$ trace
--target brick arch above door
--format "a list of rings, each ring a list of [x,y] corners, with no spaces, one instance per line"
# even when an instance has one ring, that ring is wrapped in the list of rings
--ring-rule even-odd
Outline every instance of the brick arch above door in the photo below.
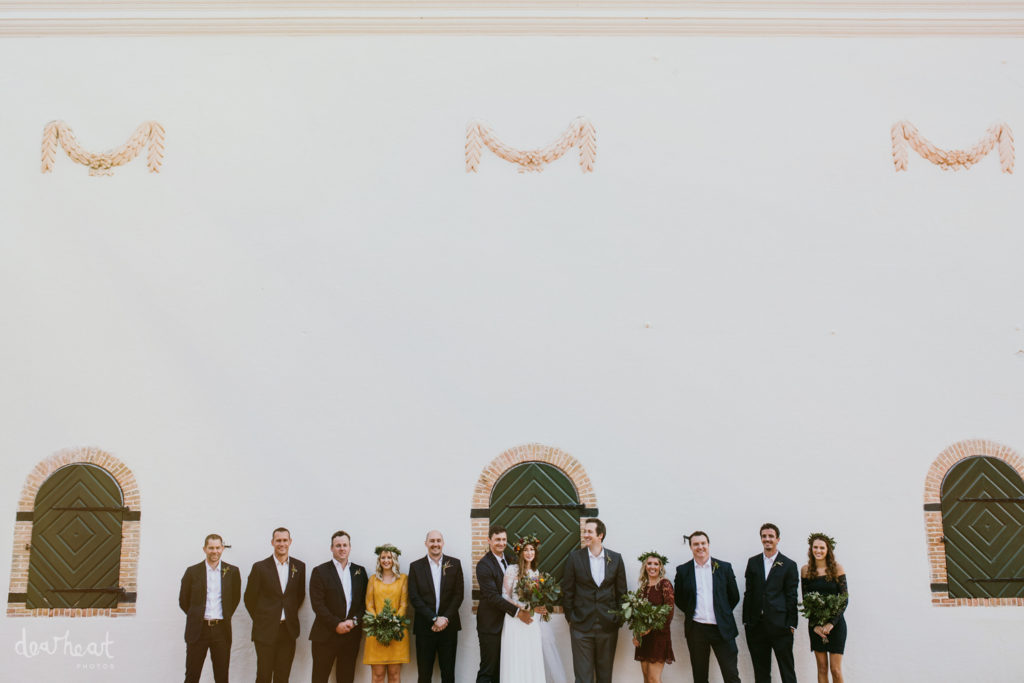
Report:
[[[924,491],[924,512],[930,576],[931,603],[937,606],[1024,606],[1024,598],[950,598],[949,590],[942,506],[942,488],[945,477],[955,466],[971,458],[982,457],[995,458],[1006,463],[1024,480],[1024,459],[1010,447],[986,439],[974,439],[956,442],[943,450],[933,462],[926,476]]]
[[[544,463],[556,467],[568,477],[575,487],[579,502],[583,507],[581,522],[588,516],[596,516],[598,512],[597,498],[589,477],[581,463],[572,455],[555,447],[532,443],[511,448],[503,452],[483,468],[474,489],[470,514],[472,539],[471,546],[472,558],[469,570],[472,574],[473,600],[473,611],[476,612],[479,587],[476,580],[475,565],[488,550],[487,535],[490,518],[490,502],[492,490],[497,482],[508,470],[526,463]]]
[[[135,615],[136,607],[140,530],[140,491],[134,474],[123,462],[109,453],[98,448],[88,447],[64,449],[39,462],[28,475],[22,489],[16,513],[7,612],[7,616],[79,617]],[[122,527],[122,540],[120,549],[119,586],[125,590],[116,607],[88,609],[66,608],[45,608],[31,609],[26,607],[35,503],[41,486],[59,469],[75,464],[89,464],[103,469],[114,479],[121,491],[126,510]]]

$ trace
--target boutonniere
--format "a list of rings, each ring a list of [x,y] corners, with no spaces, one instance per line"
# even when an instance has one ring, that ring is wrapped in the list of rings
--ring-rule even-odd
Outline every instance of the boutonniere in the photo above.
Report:
[[[297,573],[297,569],[293,564],[291,567],[291,578],[294,578]]]
[[[226,565],[224,565],[221,570],[222,576],[222,578],[226,576],[229,572],[230,570],[230,566]]]
[[[773,567],[782,567],[783,565],[784,564],[780,561],[776,561],[773,565]]]
[[[610,565],[612,560],[611,559],[610,555],[607,555],[606,553],[606,564],[609,565]]]
[[[353,575],[356,576],[361,576],[362,572],[362,570],[358,568],[354,570]]]
[[[442,566],[442,576],[444,576],[447,570],[451,568],[451,564],[450,561],[445,561],[443,565]]]
[[[712,572],[713,574],[718,570],[720,566],[718,562],[715,560],[712,564]]]

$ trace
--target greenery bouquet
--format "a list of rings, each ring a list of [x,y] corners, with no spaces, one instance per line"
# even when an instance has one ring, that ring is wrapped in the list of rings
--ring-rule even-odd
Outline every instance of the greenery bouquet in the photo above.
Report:
[[[630,629],[637,640],[641,640],[644,634],[664,627],[672,610],[672,605],[653,605],[646,597],[646,589],[642,587],[634,591],[627,592],[624,596],[620,609],[609,611],[614,616],[621,617]]]
[[[404,637],[410,622],[408,618],[398,614],[394,609],[390,600],[386,599],[380,612],[375,615],[368,611],[364,614],[363,624],[366,635],[374,637],[381,645],[386,646],[393,641],[401,641]]]
[[[561,601],[561,588],[556,579],[550,573],[540,573],[532,576],[528,575],[519,577],[516,583],[515,590],[519,600],[526,604],[531,610],[537,607],[544,607],[548,613],[542,616],[544,621],[550,621],[550,614],[554,607]]]
[[[808,592],[804,597],[803,602],[799,604],[800,612],[808,621],[812,627],[823,626],[831,622],[846,606],[848,599],[847,594],[824,594],[816,592]],[[828,642],[827,637],[822,637],[823,642]]]

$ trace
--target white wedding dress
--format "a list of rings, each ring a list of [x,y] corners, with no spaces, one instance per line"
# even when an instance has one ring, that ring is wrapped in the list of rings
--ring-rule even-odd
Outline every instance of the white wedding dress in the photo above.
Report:
[[[540,615],[534,615],[532,624],[525,624],[519,619],[506,614],[501,636],[500,679],[503,683],[567,683],[562,662],[554,641],[554,634],[550,623],[544,622]],[[520,607],[524,606],[515,595],[515,587],[518,577],[518,565],[510,565],[506,571],[503,583],[503,598]],[[537,574],[530,569],[531,574]]]

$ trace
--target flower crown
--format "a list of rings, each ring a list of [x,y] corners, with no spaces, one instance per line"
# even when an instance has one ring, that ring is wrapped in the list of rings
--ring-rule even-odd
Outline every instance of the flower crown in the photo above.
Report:
[[[668,565],[668,558],[665,556],[654,550],[653,550],[642,553],[638,558],[642,565],[645,563],[648,558],[652,557],[656,557],[660,561],[662,566],[665,567]]]
[[[377,546],[374,550],[374,554],[378,556],[382,553],[386,551],[392,553],[393,557],[397,557],[401,555],[401,551],[395,546],[391,544],[387,543]]]
[[[830,549],[834,551],[837,544],[837,541],[832,537],[822,532],[814,532],[809,535],[807,540],[809,547],[813,542],[815,540],[822,540],[828,545]]]
[[[541,541],[536,535],[521,536],[513,546],[513,550],[518,556],[527,545],[532,545],[535,549],[539,548]]]

